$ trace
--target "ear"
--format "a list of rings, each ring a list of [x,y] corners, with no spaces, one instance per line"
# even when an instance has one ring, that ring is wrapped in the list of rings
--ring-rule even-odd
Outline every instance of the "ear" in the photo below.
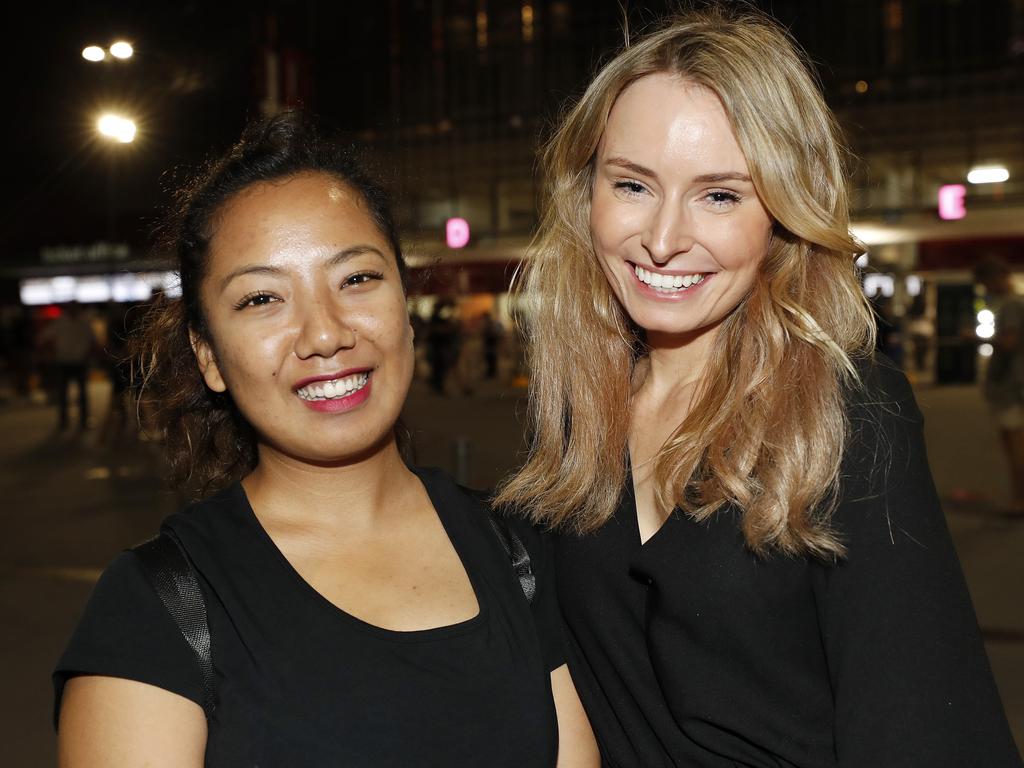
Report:
[[[191,345],[201,374],[208,388],[216,393],[222,393],[227,390],[227,386],[219,370],[215,355],[209,343],[202,339],[191,328],[189,332]]]

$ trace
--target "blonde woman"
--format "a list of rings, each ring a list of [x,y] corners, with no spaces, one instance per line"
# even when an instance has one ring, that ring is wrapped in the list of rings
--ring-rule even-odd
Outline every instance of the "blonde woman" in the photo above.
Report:
[[[533,442],[528,462],[504,487],[498,500],[560,530],[556,548],[559,591],[569,636],[570,668],[609,766],[1020,766],[927,465],[919,412],[904,376],[883,360],[872,359],[872,320],[853,264],[859,245],[850,237],[842,153],[834,123],[802,57],[783,31],[763,16],[711,10],[675,18],[610,61],[567,115],[543,152],[547,197],[543,226],[521,284],[535,311],[530,322]]]

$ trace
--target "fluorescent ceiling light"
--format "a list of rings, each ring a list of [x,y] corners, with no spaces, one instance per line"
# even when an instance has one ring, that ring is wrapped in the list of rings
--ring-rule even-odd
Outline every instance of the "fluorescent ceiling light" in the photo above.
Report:
[[[978,167],[973,169],[967,174],[967,181],[973,184],[995,183],[1007,181],[1009,177],[1009,173],[1006,168],[998,166],[992,166],[988,167]]]

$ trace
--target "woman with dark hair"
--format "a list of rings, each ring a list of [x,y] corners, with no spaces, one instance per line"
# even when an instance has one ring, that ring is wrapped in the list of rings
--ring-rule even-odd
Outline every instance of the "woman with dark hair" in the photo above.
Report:
[[[249,126],[239,143],[181,194],[172,232],[181,274],[182,298],[156,310],[141,341],[142,396],[158,410],[176,483],[198,490],[204,499],[165,521],[161,532],[183,551],[205,604],[207,633],[197,628],[195,599],[165,591],[137,549],[123,554],[105,572],[55,673],[62,766],[334,765],[537,766],[596,764],[592,737],[564,663],[558,614],[541,540],[530,527],[510,522],[511,537],[522,540],[533,564],[530,602],[482,504],[441,473],[406,466],[395,428],[413,373],[413,336],[406,309],[405,268],[395,227],[382,192],[347,153],[318,137],[297,115],[288,114]]]
[[[1020,766],[927,465],[920,414],[906,380],[891,364],[872,355],[874,325],[854,267],[859,246],[850,235],[843,154],[836,126],[804,59],[782,28],[762,15],[722,4],[676,17],[609,60],[561,123],[544,151],[545,216],[522,283],[532,312],[529,331],[533,441],[530,459],[497,498],[562,531],[556,542],[557,577],[573,675],[608,764],[621,768],[667,766],[907,767]]]

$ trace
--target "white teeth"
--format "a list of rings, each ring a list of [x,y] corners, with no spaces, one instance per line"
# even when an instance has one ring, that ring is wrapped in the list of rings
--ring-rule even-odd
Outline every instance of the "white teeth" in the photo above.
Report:
[[[312,384],[297,390],[297,395],[304,400],[328,400],[347,396],[364,387],[369,380],[369,373],[365,372],[343,378]]]
[[[702,282],[706,278],[702,272],[683,276],[658,273],[647,270],[638,265],[634,265],[635,274],[640,281],[662,292],[674,292],[686,289]]]

